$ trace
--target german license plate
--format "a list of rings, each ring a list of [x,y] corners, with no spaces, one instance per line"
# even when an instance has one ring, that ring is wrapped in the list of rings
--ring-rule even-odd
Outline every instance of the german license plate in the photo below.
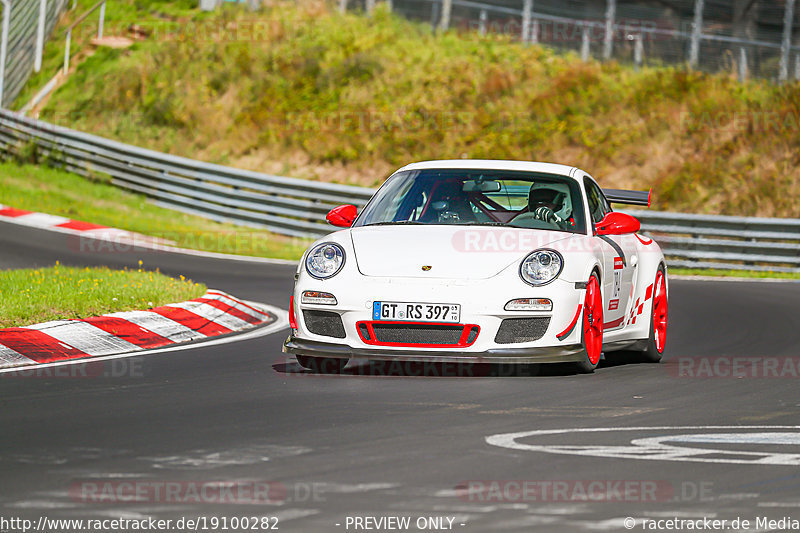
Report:
[[[373,320],[404,320],[428,322],[447,322],[456,323],[460,322],[460,304],[455,304],[408,302],[397,302],[375,301],[373,304]]]

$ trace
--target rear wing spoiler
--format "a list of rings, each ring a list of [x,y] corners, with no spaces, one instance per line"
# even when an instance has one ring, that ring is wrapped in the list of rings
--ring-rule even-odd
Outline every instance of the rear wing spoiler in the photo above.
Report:
[[[624,204],[650,207],[652,188],[648,191],[642,191],[615,189],[603,189],[603,192],[607,200],[612,203],[619,203]]]

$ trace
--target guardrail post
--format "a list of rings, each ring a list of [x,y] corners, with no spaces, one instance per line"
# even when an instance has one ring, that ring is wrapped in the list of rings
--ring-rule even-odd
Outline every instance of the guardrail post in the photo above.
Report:
[[[745,47],[740,47],[739,53],[738,72],[738,79],[740,83],[743,83],[747,80],[748,74],[747,53]]]
[[[695,0],[694,12],[694,16],[692,24],[692,29],[689,56],[689,66],[692,68],[696,67],[699,57],[699,47],[702,34],[703,15],[704,5],[704,0]]]
[[[64,58],[63,74],[66,76],[68,73],[70,57],[71,35],[72,31],[71,29],[67,31],[66,38]]]
[[[581,45],[581,58],[583,62],[588,62],[590,57],[590,47],[589,32],[588,27],[585,23],[582,28]]]
[[[39,5],[39,13],[36,38],[36,45],[34,63],[34,72],[38,73],[41,69],[43,50],[45,27],[46,14],[47,0],[40,0]]]
[[[522,30],[521,38],[522,42],[526,44],[530,42],[530,35],[531,17],[533,6],[533,0],[524,0],[522,18]]]
[[[97,38],[102,40],[104,28],[104,21],[106,6],[106,2],[103,2],[100,8],[98,31]]]
[[[606,60],[610,59],[613,51],[613,43],[614,23],[616,11],[616,0],[607,0],[605,19],[605,33],[604,38],[603,59]]]
[[[11,4],[9,0],[1,0],[3,8],[2,19],[2,33],[0,36],[0,108],[4,107],[3,103],[4,92],[7,51],[9,28],[9,23],[11,15]]]
[[[442,0],[442,11],[441,15],[440,28],[442,31],[446,31],[449,29],[452,7],[452,0]]]
[[[479,36],[485,36],[487,32],[488,13],[485,9],[481,9],[479,16]]]
[[[779,72],[779,81],[784,82],[788,79],[789,57],[791,50],[791,42],[795,0],[786,0],[784,16],[783,33],[781,45],[781,52]]]

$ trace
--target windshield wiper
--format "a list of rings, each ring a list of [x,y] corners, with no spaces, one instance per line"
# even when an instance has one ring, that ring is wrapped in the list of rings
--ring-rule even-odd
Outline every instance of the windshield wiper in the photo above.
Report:
[[[385,221],[381,222],[378,222],[364,225],[365,227],[370,226],[397,225],[405,225],[403,224],[412,225],[424,225],[425,223],[414,221]]]
[[[500,222],[467,222],[469,223],[460,224],[458,225],[479,226],[508,226],[508,224]]]

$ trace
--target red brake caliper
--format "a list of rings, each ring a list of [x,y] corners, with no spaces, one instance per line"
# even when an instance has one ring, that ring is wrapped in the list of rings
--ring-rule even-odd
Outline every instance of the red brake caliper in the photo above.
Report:
[[[585,298],[584,321],[584,339],[588,358],[591,364],[596,364],[599,360],[602,348],[603,316],[602,301],[598,283],[596,277],[591,277],[588,283]]]
[[[662,354],[665,346],[667,323],[667,302],[666,289],[663,274],[660,270],[656,275],[653,305],[653,318],[654,338],[656,350]]]

